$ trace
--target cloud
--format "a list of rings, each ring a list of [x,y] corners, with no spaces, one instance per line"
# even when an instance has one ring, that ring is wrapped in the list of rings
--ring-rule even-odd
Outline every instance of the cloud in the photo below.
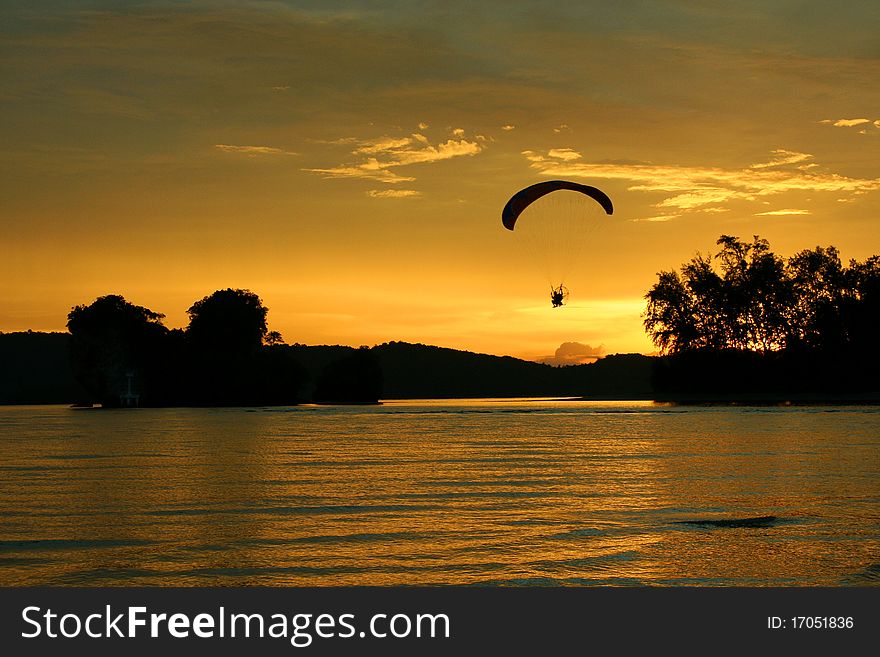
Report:
[[[370,190],[365,193],[372,198],[412,198],[421,196],[421,192],[414,190],[400,190],[391,189],[387,190]]]
[[[341,137],[339,138],[330,140],[318,139],[307,139],[312,143],[328,145],[339,145],[356,144],[360,142],[359,138],[353,137]]]
[[[550,149],[547,154],[549,157],[566,161],[571,161],[579,159],[582,157],[581,153],[569,148],[564,148],[560,149]]]
[[[418,125],[418,128],[421,130],[426,130],[428,127],[429,129],[429,124],[422,122],[421,121]]]
[[[465,131],[461,128],[455,128],[452,130],[452,134],[457,137],[463,137],[465,133]]]
[[[570,127],[566,124],[562,124],[558,126],[553,128],[553,132],[557,134],[559,134],[563,132],[571,132],[571,131]]]
[[[506,131],[511,131],[515,129],[515,126],[510,124],[506,124],[506,125],[501,126],[501,130]]]
[[[880,128],[880,119],[873,120],[866,118],[857,118],[853,119],[824,119],[819,123],[830,124],[836,127],[852,128],[862,126],[858,130],[858,134],[874,137],[878,136],[877,128]]]
[[[812,213],[808,210],[802,209],[781,209],[779,210],[769,211],[758,213],[754,216],[777,216],[800,215],[808,215]]]
[[[599,359],[604,355],[604,349],[602,345],[594,348],[587,344],[583,344],[578,342],[564,342],[556,350],[554,355],[541,358],[539,362],[557,366],[566,365],[575,365],[594,362]]]
[[[432,162],[462,156],[468,156],[478,154],[482,149],[479,143],[465,140],[455,140],[451,139],[434,147],[429,145],[419,149],[402,150],[395,154],[395,159],[387,163],[386,166],[400,166],[417,163]]]
[[[273,155],[283,154],[284,155],[295,155],[296,153],[278,148],[266,146],[251,146],[247,145],[243,146],[239,145],[215,144],[214,147],[224,152],[231,153],[237,153],[244,154],[248,156]]]
[[[706,209],[703,206],[731,201],[736,199],[755,200],[755,195],[734,190],[716,187],[707,187],[693,190],[693,191],[673,196],[655,204],[659,208],[674,208],[682,210]],[[645,190],[645,186],[630,188],[634,190],[639,191]]]
[[[389,170],[393,168],[440,161],[463,156],[474,156],[484,148],[480,140],[470,141],[464,138],[448,140],[434,145],[423,135],[417,133],[406,137],[382,137],[371,140],[356,140],[357,148],[350,152],[356,156],[368,156],[364,161],[327,168],[305,168],[304,171],[318,174],[328,178],[361,178],[391,184],[416,180],[411,176],[399,175]],[[348,139],[335,143],[352,143]]]
[[[854,119],[839,119],[835,120],[829,119],[822,120],[821,123],[830,124],[836,127],[852,127],[871,122],[870,119],[864,118],[858,118]]]
[[[405,137],[403,138],[382,138],[374,142],[365,144],[353,151],[354,154],[373,154],[390,151],[402,148],[412,143],[412,138]]]
[[[319,174],[327,178],[359,178],[369,180],[374,180],[389,184],[395,184],[414,181],[415,177],[398,175],[386,169],[373,157],[366,162],[356,165],[325,168],[307,168],[303,171]]]
[[[730,169],[715,167],[695,167],[671,165],[613,163],[592,163],[562,160],[534,151],[523,151],[522,155],[530,162],[530,167],[547,177],[600,179],[627,181],[629,191],[671,193],[668,197],[657,203],[655,207],[686,211],[705,210],[710,206],[737,200],[755,201],[761,197],[793,191],[862,194],[880,189],[880,178],[867,179],[849,177],[834,173],[800,169],[789,165],[805,161],[810,155],[791,151],[773,151],[774,159],[765,166]]]
[[[632,222],[666,222],[672,220],[681,216],[680,214],[672,214],[670,215],[661,215],[649,217],[633,219]]]
[[[759,169],[782,166],[799,163],[813,158],[813,155],[809,154],[790,151],[783,149],[772,150],[773,159],[769,162],[750,165],[750,169]],[[814,164],[805,166],[815,166]]]

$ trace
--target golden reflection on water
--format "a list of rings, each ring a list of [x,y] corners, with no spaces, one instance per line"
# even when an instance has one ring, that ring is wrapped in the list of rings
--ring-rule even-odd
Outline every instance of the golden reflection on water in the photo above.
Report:
[[[830,585],[879,583],[880,415],[877,408],[674,408],[643,402],[610,403],[551,400],[422,400],[371,407],[304,407],[288,409],[141,409],[129,411],[75,411],[60,407],[0,408],[0,583],[7,585],[328,585],[471,584]],[[682,521],[759,517],[776,516],[766,527],[738,527],[686,524]]]

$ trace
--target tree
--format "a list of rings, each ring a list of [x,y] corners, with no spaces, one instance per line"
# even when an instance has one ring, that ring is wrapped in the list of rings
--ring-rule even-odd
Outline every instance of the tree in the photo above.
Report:
[[[695,315],[693,295],[677,273],[673,271],[663,271],[658,274],[659,280],[646,295],[648,303],[644,318],[644,325],[653,342],[662,352],[672,353],[692,349],[699,346],[700,333]]]
[[[280,332],[276,331],[269,331],[264,338],[264,343],[268,346],[281,345],[285,344],[284,339]]]
[[[75,306],[68,315],[67,327],[71,334],[71,362],[75,377],[96,400],[109,407],[121,404],[121,396],[127,392],[129,379],[133,381],[139,394],[150,393],[148,383],[152,378],[152,369],[162,349],[162,342],[168,330],[162,323],[164,315],[130,303],[117,294],[97,298],[92,304]]]
[[[877,351],[874,340],[880,321],[880,257],[874,256],[862,263],[854,260],[845,268],[835,247],[821,247],[800,251],[786,260],[771,252],[767,241],[756,236],[749,243],[724,234],[718,239],[719,253],[705,257],[698,254],[676,271],[660,271],[657,283],[647,292],[643,326],[655,345],[666,355],[654,376],[667,390],[728,392],[737,390],[758,391],[847,391],[876,389]]]
[[[185,332],[191,356],[189,361],[191,382],[188,397],[191,403],[202,405],[254,405],[296,403],[302,394],[306,373],[289,352],[280,333],[268,330],[267,321],[268,310],[256,294],[247,290],[229,288],[217,291],[195,303],[187,310],[191,320]]]
[[[229,288],[216,291],[193,304],[187,311],[190,319],[186,332],[188,338],[197,350],[220,357],[225,356],[252,354],[259,350],[268,332],[266,317],[268,310],[256,294],[247,290]]]
[[[697,255],[682,267],[680,275],[675,272],[660,272],[657,282],[646,295],[648,304],[644,316],[644,325],[653,342],[666,354],[696,349],[737,349],[767,352],[780,349],[785,345],[787,333],[786,314],[791,288],[786,278],[784,261],[769,251],[769,243],[756,235],[751,243],[742,242],[736,237],[722,235],[716,243],[722,248],[715,257]]]
[[[713,347],[761,351],[765,353],[783,348],[786,337],[786,307],[789,302],[789,286],[785,278],[784,261],[769,250],[769,243],[756,235],[751,243],[744,242],[733,236],[722,235],[716,243],[722,248],[715,258],[719,261],[723,283],[723,296],[718,313],[723,316],[726,327],[726,339]]]
[[[788,262],[787,272],[792,285],[794,295],[789,314],[790,338],[792,346],[799,345],[814,348],[821,348],[846,341],[843,316],[845,300],[851,293],[847,274],[840,260],[837,249],[817,247],[812,250],[804,250],[791,257]]]

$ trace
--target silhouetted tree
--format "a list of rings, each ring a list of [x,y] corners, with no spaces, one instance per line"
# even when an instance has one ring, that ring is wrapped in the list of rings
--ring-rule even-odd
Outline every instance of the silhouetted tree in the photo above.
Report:
[[[765,390],[780,389],[851,390],[877,386],[869,373],[877,360],[873,339],[880,321],[878,306],[880,283],[880,258],[875,256],[862,263],[851,261],[849,268],[843,266],[835,247],[806,249],[785,260],[770,251],[768,242],[756,236],[748,243],[724,234],[717,242],[721,250],[714,256],[696,256],[682,266],[681,272],[660,271],[657,283],[646,293],[647,307],[643,316],[645,329],[660,351],[675,357],[659,363],[656,374],[664,381],[656,383],[662,387]]]
[[[190,391],[188,396],[192,403],[203,405],[246,405],[293,404],[301,399],[306,373],[284,345],[280,333],[268,330],[267,321],[268,310],[256,294],[247,290],[229,289],[216,291],[193,304],[188,311],[190,319],[186,334],[190,356]]]
[[[286,344],[280,332],[276,331],[269,331],[264,338],[264,343],[270,346],[275,345],[279,345]]]
[[[216,291],[193,304],[187,311],[190,319],[186,332],[190,341],[199,350],[217,355],[242,354],[254,353],[260,348],[268,331],[266,318],[268,310],[256,294],[247,290],[229,288]]]
[[[67,326],[71,334],[70,353],[74,376],[97,401],[106,406],[115,406],[121,404],[121,396],[127,391],[129,377],[134,382],[136,393],[148,396],[151,392],[149,384],[153,378],[153,369],[162,350],[162,342],[168,330],[162,323],[164,315],[130,303],[118,295],[108,295],[99,298],[91,304],[74,307],[69,313]]]
[[[659,281],[649,291],[646,296],[648,303],[644,318],[644,325],[652,340],[664,353],[675,353],[705,346],[703,331],[699,326],[699,321],[695,306],[696,298],[685,281],[675,271],[663,271],[658,274]]]
[[[735,237],[724,235],[716,243],[722,248],[714,257],[698,255],[683,265],[680,276],[675,272],[660,272],[657,282],[646,295],[648,303],[644,318],[645,327],[655,344],[664,352],[671,353],[696,349],[734,349],[759,351],[766,353],[783,348],[791,340],[793,307],[797,290],[783,260],[771,252],[767,241],[756,236],[750,244]]]
[[[792,347],[803,346],[810,348],[827,348],[835,344],[840,345],[846,342],[844,322],[845,307],[853,292],[850,288],[850,278],[841,263],[837,249],[817,247],[813,250],[804,250],[791,257],[788,263],[788,272],[793,288],[793,300],[789,312],[789,342]]]

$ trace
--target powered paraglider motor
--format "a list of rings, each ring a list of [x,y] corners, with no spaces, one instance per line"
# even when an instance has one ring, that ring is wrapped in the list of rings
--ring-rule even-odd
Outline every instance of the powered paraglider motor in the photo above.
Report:
[[[559,287],[551,288],[551,292],[550,296],[552,305],[554,308],[561,307],[569,297],[569,292],[567,288],[561,285],[557,286]]]

